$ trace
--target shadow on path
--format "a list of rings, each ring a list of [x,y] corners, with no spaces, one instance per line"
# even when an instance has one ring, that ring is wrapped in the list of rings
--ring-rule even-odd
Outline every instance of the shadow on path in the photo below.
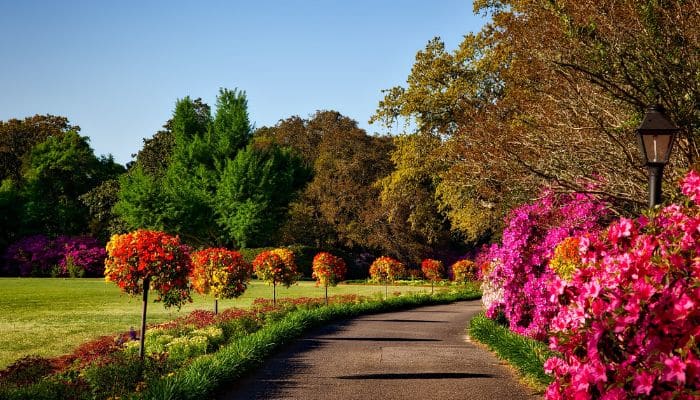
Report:
[[[357,379],[368,380],[375,379],[402,379],[450,379],[479,378],[493,378],[493,374],[469,373],[380,373],[376,374],[364,374],[345,376],[338,376],[337,379],[344,379],[348,380]]]

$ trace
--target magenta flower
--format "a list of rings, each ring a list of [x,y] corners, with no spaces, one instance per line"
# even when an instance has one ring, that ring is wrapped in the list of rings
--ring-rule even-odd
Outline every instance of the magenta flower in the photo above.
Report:
[[[685,383],[686,379],[685,364],[680,358],[676,356],[672,356],[664,360],[664,372],[662,378],[667,381],[672,382],[676,382]]]

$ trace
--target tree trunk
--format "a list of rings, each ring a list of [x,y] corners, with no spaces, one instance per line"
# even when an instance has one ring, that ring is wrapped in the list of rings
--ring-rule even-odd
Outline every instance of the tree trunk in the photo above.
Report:
[[[145,355],[145,345],[146,325],[146,321],[148,298],[148,293],[150,285],[150,278],[145,278],[143,284],[144,285],[143,292],[143,300],[142,317],[141,324],[140,341],[139,356],[141,361],[143,362]]]
[[[215,315],[218,315],[218,298],[215,298],[215,304],[214,309]]]

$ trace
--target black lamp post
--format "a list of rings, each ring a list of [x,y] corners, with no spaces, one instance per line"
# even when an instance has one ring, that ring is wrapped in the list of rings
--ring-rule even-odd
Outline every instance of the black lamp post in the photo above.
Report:
[[[648,108],[642,122],[636,131],[638,136],[640,149],[649,173],[649,206],[652,207],[661,203],[661,189],[663,169],[668,162],[676,134],[680,129],[665,116],[663,107],[660,105],[653,105]]]

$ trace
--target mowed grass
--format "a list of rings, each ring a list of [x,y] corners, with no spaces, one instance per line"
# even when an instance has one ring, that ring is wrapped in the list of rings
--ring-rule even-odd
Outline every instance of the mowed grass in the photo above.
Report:
[[[69,353],[80,344],[100,336],[128,331],[131,326],[139,330],[141,314],[141,298],[128,296],[121,293],[116,285],[98,279],[25,278],[0,278],[0,370],[17,359],[27,355],[55,356]],[[148,323],[158,323],[176,318],[196,309],[213,310],[214,299],[193,293],[193,302],[183,306],[179,311],[175,308],[165,309],[161,303],[148,302]],[[272,298],[272,287],[254,279],[243,296],[237,299],[219,300],[219,311],[231,307],[248,308],[255,298]],[[324,297],[323,287],[316,287],[314,282],[302,281],[288,288],[277,287],[277,298]],[[329,295],[352,294],[371,296],[384,294],[384,287],[376,285],[341,285],[329,288]],[[389,286],[389,292],[430,292],[430,287]]]

